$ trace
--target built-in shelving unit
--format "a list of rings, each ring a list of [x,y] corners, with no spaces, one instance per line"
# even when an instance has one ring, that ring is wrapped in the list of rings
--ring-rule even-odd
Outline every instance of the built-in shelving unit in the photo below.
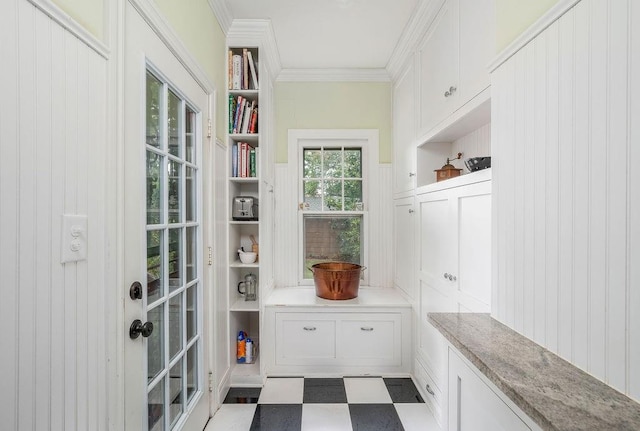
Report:
[[[237,250],[251,251],[255,240],[259,244],[263,228],[260,213],[260,199],[263,192],[260,178],[261,168],[261,138],[259,116],[259,106],[261,94],[259,83],[259,48],[254,46],[239,46],[229,45],[230,75],[227,95],[228,105],[228,152],[228,200],[229,204],[228,223],[228,275],[229,351],[231,367],[229,383],[233,386],[249,386],[262,384],[259,350],[260,340],[261,263],[259,249],[256,263],[241,263]],[[236,356],[236,342],[239,331],[244,331],[256,346],[253,363],[238,363]],[[238,285],[249,273],[257,277],[257,300],[246,301],[244,295],[239,292]],[[253,198],[252,214],[245,219],[238,219],[238,214],[234,212],[234,200],[240,196]],[[238,60],[240,66],[239,77],[234,75],[234,60],[237,68]]]

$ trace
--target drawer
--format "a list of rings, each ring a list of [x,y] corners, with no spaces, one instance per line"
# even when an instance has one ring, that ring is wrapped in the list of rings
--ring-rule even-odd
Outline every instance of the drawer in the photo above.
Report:
[[[443,396],[442,392],[431,376],[419,361],[417,359],[414,366],[415,370],[415,376],[418,388],[426,404],[428,404],[436,420],[441,427],[443,427],[443,419],[442,415],[443,409]]]
[[[386,314],[343,316],[338,322],[338,347],[339,357],[345,364],[380,365],[401,365],[402,357],[401,336],[402,338],[401,318],[400,314],[386,313]]]
[[[308,313],[276,313],[276,364],[280,365],[319,364],[328,364],[334,362],[336,358],[336,320],[319,315],[310,317]]]

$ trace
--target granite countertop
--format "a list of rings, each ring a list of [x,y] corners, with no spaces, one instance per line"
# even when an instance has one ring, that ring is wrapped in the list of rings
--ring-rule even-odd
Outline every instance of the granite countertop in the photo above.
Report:
[[[504,325],[486,314],[472,313],[428,313],[428,319],[447,339],[455,347],[509,398],[544,430],[640,430],[640,404]]]

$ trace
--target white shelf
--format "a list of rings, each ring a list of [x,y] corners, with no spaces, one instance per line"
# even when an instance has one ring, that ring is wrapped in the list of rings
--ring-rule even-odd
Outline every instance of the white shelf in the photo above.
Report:
[[[230,307],[230,311],[235,312],[259,312],[259,300],[251,301],[246,301],[242,298],[240,298]]]
[[[244,183],[258,183],[260,178],[256,177],[229,177],[229,181],[233,182]]]
[[[258,144],[259,138],[259,134],[257,133],[249,133],[247,134],[229,134],[229,138],[236,142],[240,141],[249,143],[250,144],[254,144],[254,146]]]
[[[235,363],[231,373],[231,381],[233,382],[233,386],[237,387],[248,386],[262,386],[263,382],[260,372],[260,359],[258,355],[253,363],[249,364],[241,364]]]
[[[256,220],[250,221],[243,221],[235,220],[231,220],[230,219],[229,224],[234,225],[258,225],[259,223],[260,222]]]

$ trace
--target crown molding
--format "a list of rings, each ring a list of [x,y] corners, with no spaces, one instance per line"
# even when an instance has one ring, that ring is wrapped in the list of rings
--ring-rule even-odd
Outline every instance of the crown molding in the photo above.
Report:
[[[267,67],[272,77],[276,77],[280,73],[281,67],[280,58],[273,29],[270,20],[262,19],[234,19],[227,33],[227,44],[230,46],[255,46],[260,48],[260,59]]]
[[[344,68],[342,69],[282,69],[277,78],[277,82],[390,82],[390,77],[386,69],[380,68],[362,69],[358,68],[350,69]]]
[[[526,30],[496,56],[489,66],[489,70],[491,73],[527,44],[531,41],[556,21],[577,4],[581,0],[560,0]]]
[[[397,80],[404,69],[404,66],[408,58],[415,49],[424,33],[429,27],[438,12],[444,3],[444,0],[432,0],[430,1],[419,1],[410,20],[407,24],[386,66],[386,70],[393,81]]]
[[[233,17],[224,0],[208,0],[209,5],[215,16],[223,32],[227,35],[233,21]]]

